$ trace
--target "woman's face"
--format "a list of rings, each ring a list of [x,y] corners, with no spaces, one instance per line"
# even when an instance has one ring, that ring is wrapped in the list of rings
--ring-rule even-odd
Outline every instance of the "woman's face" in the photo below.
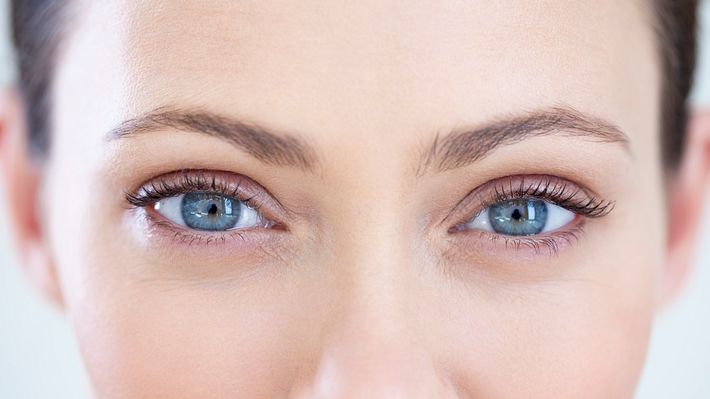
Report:
[[[644,358],[662,273],[666,235],[659,139],[659,77],[656,41],[645,2],[478,1],[474,2],[285,2],[283,1],[93,2],[71,9],[54,79],[53,142],[42,190],[46,233],[66,309],[99,397],[324,398],[328,397],[629,398],[633,393]]]

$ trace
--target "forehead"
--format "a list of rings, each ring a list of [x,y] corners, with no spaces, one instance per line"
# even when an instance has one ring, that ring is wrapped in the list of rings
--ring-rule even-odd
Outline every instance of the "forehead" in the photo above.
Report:
[[[361,132],[428,131],[475,122],[511,112],[563,103],[609,119],[627,131],[644,130],[631,116],[638,109],[654,109],[657,95],[655,49],[648,8],[635,1],[476,1],[298,1],[210,1],[178,1],[93,2],[79,13],[77,26],[64,55],[67,85],[81,81],[82,90],[96,90],[85,97],[105,99],[114,108],[103,113],[114,117],[112,123],[167,104],[202,107],[312,134],[328,133],[330,137]]]

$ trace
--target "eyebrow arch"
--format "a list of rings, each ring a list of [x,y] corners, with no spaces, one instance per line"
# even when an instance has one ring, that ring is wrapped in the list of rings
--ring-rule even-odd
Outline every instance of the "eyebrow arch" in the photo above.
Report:
[[[584,138],[597,142],[618,144],[630,154],[629,137],[613,124],[600,118],[584,114],[570,107],[558,106],[541,109],[508,119],[499,121],[480,127],[455,130],[442,138],[437,134],[430,146],[424,152],[417,169],[417,175],[421,176],[431,169],[441,172],[466,166],[483,158],[501,146],[511,145],[535,137],[555,135]]]
[[[262,162],[271,165],[296,167],[304,170],[313,171],[317,163],[316,153],[314,149],[305,142],[295,136],[273,132],[265,129],[255,124],[243,122],[233,118],[200,110],[187,110],[165,107],[161,107],[135,118],[127,120],[121,123],[107,134],[108,141],[169,129],[203,134],[223,140],[238,148]]]

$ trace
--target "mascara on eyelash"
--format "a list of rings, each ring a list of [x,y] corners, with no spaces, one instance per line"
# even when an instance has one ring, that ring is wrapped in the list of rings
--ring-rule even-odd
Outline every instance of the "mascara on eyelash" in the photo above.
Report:
[[[489,201],[484,207],[496,202],[527,198],[532,199],[546,200],[575,213],[590,218],[599,218],[608,215],[615,208],[615,202],[607,201],[589,193],[584,189],[560,178],[551,176],[539,176],[535,177],[523,176],[511,176],[502,181],[496,181],[493,187],[493,200]],[[514,179],[520,179],[519,183],[514,183]],[[577,198],[582,194],[586,198]],[[569,192],[572,185],[573,189]]]
[[[238,200],[255,209],[260,208],[256,199],[257,195],[253,195],[246,198],[240,198],[239,193],[243,178],[241,176],[235,185],[217,177],[218,172],[212,172],[184,170],[157,177],[146,183],[135,192],[125,192],[125,198],[130,205],[135,208],[147,207],[161,200],[192,192],[207,192],[221,195]]]

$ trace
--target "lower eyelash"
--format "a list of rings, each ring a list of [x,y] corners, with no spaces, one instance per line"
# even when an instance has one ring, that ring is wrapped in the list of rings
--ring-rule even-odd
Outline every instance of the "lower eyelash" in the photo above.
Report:
[[[212,262],[211,259],[224,259],[225,255],[229,256],[231,266],[227,269],[231,271],[264,264],[265,262],[289,265],[289,249],[294,246],[284,228],[247,228],[235,230],[205,232],[188,230],[162,219],[142,208],[137,208],[130,211],[130,218],[137,228],[141,243],[152,252],[160,255],[161,261],[169,262],[174,257],[180,262],[194,266],[186,269],[210,274],[220,262]]]
[[[457,233],[465,236],[476,235],[470,239],[477,241],[481,245],[489,244],[492,247],[487,251],[494,252],[506,250],[512,250],[518,253],[524,253],[528,251],[533,255],[537,256],[542,255],[556,256],[566,247],[574,246],[580,239],[584,231],[584,225],[583,221],[578,221],[577,225],[565,230],[558,231],[537,236],[507,236],[486,231],[473,230]],[[479,255],[481,249],[478,245],[470,248],[467,246],[462,247],[456,243],[455,248],[464,248],[465,251],[472,251],[475,255]]]
[[[170,222],[158,219],[153,215],[144,211],[142,216],[154,232],[168,238],[172,241],[188,247],[196,245],[208,246],[212,244],[225,244],[230,240],[236,240],[246,242],[250,240],[249,236],[245,233],[252,233],[257,230],[249,228],[222,231],[208,232],[204,232],[188,230],[177,226]],[[277,228],[275,230],[281,230]]]
[[[579,237],[583,230],[583,226],[579,226],[572,230],[555,232],[547,235],[532,237],[524,237],[506,236],[495,234],[491,234],[490,240],[504,240],[505,249],[512,248],[518,251],[525,248],[533,250],[535,254],[540,255],[545,249],[551,255],[556,256],[563,245],[574,245],[579,239]]]
[[[230,239],[238,238],[244,241],[246,240],[242,232],[238,231],[230,231],[217,233],[216,235],[205,235],[197,233],[193,233],[188,231],[174,229],[173,238],[176,241],[181,244],[186,244],[188,247],[194,245],[207,245],[220,243],[225,244],[229,238]]]

